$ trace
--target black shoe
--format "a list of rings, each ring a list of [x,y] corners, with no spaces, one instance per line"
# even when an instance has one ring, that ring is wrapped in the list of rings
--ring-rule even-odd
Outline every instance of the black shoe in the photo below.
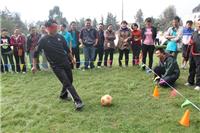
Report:
[[[91,64],[90,67],[91,69],[95,68],[95,65]]]
[[[79,111],[84,107],[84,103],[80,102],[75,102],[75,108],[78,112]]]
[[[73,100],[69,97],[64,97],[60,96],[61,101],[62,100],[69,101]]]
[[[146,68],[145,64],[143,64],[142,63],[141,68],[144,72],[146,69]]]
[[[61,92],[60,99],[68,101],[72,100],[71,99],[68,95],[68,93],[64,93],[63,95]]]

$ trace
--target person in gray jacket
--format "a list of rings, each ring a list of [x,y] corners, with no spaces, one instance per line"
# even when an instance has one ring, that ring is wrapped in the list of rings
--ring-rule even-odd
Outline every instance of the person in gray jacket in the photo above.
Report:
[[[90,67],[91,69],[95,67],[94,64],[95,53],[96,49],[95,47],[97,46],[98,42],[98,35],[97,30],[92,27],[91,24],[91,19],[86,19],[85,23],[85,27],[81,30],[80,34],[80,38],[81,46],[83,46],[83,51],[85,58],[85,69],[88,69],[90,65]]]

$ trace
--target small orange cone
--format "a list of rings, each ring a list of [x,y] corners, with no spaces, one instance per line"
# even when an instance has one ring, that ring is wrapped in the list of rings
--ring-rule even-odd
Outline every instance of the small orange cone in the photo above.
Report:
[[[159,96],[159,92],[157,84],[154,89],[153,96],[158,98]]]
[[[180,124],[186,127],[189,127],[190,121],[189,119],[190,115],[189,109],[187,109],[184,114],[180,121],[179,122]]]

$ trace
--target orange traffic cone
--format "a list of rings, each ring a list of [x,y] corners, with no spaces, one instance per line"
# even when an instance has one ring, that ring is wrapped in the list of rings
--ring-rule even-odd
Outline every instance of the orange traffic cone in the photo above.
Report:
[[[154,89],[153,96],[155,97],[159,97],[159,92],[157,84]]]
[[[190,114],[189,109],[187,109],[184,114],[180,121],[179,122],[180,124],[186,127],[189,127],[190,122],[189,118]]]

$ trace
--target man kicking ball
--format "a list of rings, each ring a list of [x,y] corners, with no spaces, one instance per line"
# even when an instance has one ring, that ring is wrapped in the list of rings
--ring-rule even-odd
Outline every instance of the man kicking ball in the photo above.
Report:
[[[36,65],[38,62],[37,63],[37,58],[42,50],[43,50],[45,55],[53,70],[53,71],[62,84],[63,86],[60,96],[60,98],[64,100],[68,100],[68,93],[70,93],[74,102],[76,110],[78,110],[82,109],[84,105],[82,101],[76,91],[73,85],[72,86],[73,79],[70,62],[69,60],[71,60],[72,63],[74,63],[73,57],[71,53],[71,52],[67,46],[65,39],[60,35],[57,33],[57,22],[53,20],[48,20],[45,24],[46,29],[48,33],[48,34],[41,38],[38,43],[34,56],[32,71],[34,74],[37,70]]]

